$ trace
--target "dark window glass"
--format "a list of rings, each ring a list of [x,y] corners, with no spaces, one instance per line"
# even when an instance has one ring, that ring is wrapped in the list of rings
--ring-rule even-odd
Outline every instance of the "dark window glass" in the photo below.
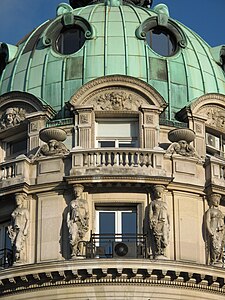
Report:
[[[19,154],[20,153],[26,154],[27,152],[27,140],[19,140],[21,141],[12,142],[7,144],[7,155]]]
[[[169,56],[175,53],[176,49],[176,45],[175,38],[168,32],[164,29],[160,27],[157,27],[150,30],[146,33],[146,40],[148,45],[157,53],[163,56]]]
[[[66,28],[61,31],[59,36],[56,41],[56,49],[62,54],[71,54],[77,52],[83,45],[85,41],[85,35],[83,30],[78,26],[73,26],[75,27],[67,28]]]
[[[0,53],[0,76],[2,72],[5,68],[6,66],[6,54],[4,53]]]
[[[136,234],[137,225],[136,224],[136,211],[132,211],[134,212],[122,212],[122,233],[125,234]]]
[[[100,212],[100,218],[99,222],[100,228],[99,233],[102,234],[115,234],[115,213],[113,212]]]
[[[102,148],[115,147],[115,141],[100,141],[100,147]]]

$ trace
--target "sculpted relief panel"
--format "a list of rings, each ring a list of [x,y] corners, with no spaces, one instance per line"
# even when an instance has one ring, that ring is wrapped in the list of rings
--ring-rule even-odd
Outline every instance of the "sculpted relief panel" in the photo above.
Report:
[[[200,114],[201,114],[207,118],[206,123],[207,124],[220,130],[225,131],[225,110],[215,105],[210,105],[212,106],[203,107],[199,113]]]
[[[143,101],[137,100],[135,96],[130,93],[120,90],[116,90],[114,91],[109,91],[102,93],[96,97],[92,100],[93,106],[95,110],[114,111],[128,111],[137,110],[137,108],[141,105]]]

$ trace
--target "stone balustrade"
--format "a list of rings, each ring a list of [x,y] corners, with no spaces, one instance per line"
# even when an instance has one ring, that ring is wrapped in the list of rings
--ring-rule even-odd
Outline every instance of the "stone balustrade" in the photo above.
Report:
[[[208,157],[205,164],[206,174],[206,184],[211,184],[215,185],[219,187],[225,187],[225,161],[221,161],[223,160],[216,158],[218,157]]]
[[[75,149],[71,151],[73,156],[73,167],[115,167],[113,166],[120,167],[145,167],[160,168],[162,167],[164,151],[160,150],[153,150],[134,148],[126,148],[121,149],[109,148],[102,148],[98,149],[93,149],[83,150]]]
[[[30,183],[30,167],[29,169],[30,164],[30,160],[25,156],[21,156],[13,160],[1,163],[0,166],[0,187],[5,187],[9,185],[9,181],[10,181],[10,185],[16,184],[24,182]]]

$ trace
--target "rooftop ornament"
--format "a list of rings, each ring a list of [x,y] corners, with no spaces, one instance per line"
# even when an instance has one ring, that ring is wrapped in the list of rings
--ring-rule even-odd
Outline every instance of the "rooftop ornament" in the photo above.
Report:
[[[63,143],[63,141],[65,141],[67,136],[65,131],[59,128],[55,128],[51,127],[52,128],[45,128],[40,131],[39,134],[40,139],[46,143],[42,146],[41,147],[39,153],[40,156],[48,156],[61,155],[65,155],[69,153],[69,151]]]
[[[192,130],[188,128],[179,128],[177,129],[171,130],[168,134],[168,138],[172,143],[169,147],[166,152],[166,154],[177,154],[182,156],[191,157],[195,157],[200,159],[200,158],[195,149],[190,143],[194,141],[195,137],[195,132]]]

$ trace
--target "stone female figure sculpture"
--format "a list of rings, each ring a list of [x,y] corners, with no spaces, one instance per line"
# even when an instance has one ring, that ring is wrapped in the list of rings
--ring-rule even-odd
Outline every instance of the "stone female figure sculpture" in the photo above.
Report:
[[[81,185],[75,185],[74,189],[75,193],[75,200],[70,201],[69,210],[67,216],[67,224],[69,232],[69,239],[71,247],[71,258],[76,258],[78,254],[79,255],[83,255],[83,247],[82,242],[89,227],[89,215],[88,204],[86,200],[82,198],[83,186]]]
[[[29,212],[27,208],[25,208],[25,203],[24,203],[27,196],[25,193],[16,193],[15,196],[17,206],[15,210],[12,212],[11,217],[11,225],[9,225],[8,230],[9,237],[10,237],[13,250],[14,262],[17,263],[24,263],[26,260],[26,249],[25,241],[28,233],[29,223]]]
[[[169,244],[169,240],[170,222],[168,213],[167,204],[163,199],[163,195],[165,188],[163,185],[155,185],[154,188],[154,200],[150,203],[149,212],[149,225],[154,241],[154,256],[159,258],[161,255],[161,257],[165,257],[165,250],[168,244]]]
[[[215,265],[222,266],[223,264],[223,260],[222,262],[223,257],[224,239],[225,230],[224,227],[224,216],[222,212],[220,211],[219,207],[221,196],[220,194],[213,193],[210,198],[209,204],[210,208],[206,211],[205,216],[205,221],[207,236],[208,247],[210,258],[210,264]]]

